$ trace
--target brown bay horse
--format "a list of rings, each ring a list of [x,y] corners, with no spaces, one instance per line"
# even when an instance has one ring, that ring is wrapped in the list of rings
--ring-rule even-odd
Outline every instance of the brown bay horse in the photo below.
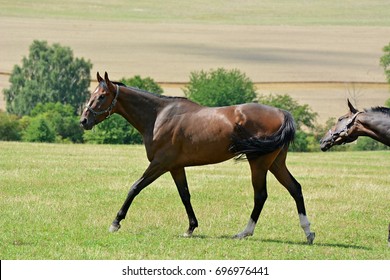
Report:
[[[267,197],[266,178],[268,169],[288,191],[296,202],[300,224],[304,231],[308,243],[312,244],[315,237],[314,233],[310,231],[310,224],[307,218],[301,186],[290,173],[286,166],[286,157],[289,144],[293,139],[295,132],[294,121],[288,112],[275,108],[254,103],[212,108],[199,105],[185,98],[160,96],[141,90],[110,81],[106,72],[104,79],[97,73],[98,84],[81,116],[80,123],[84,129],[91,129],[114,113],[120,114],[142,134],[147,156],[150,163],[140,179],[133,184],[122,206],[110,227],[111,233],[120,229],[120,222],[124,219],[133,200],[142,190],[166,172],[170,173],[176,185],[189,220],[189,227],[184,236],[191,236],[198,223],[190,201],[190,196],[184,167],[218,163],[236,157],[244,155],[249,162],[254,193],[254,205],[247,227],[234,237],[243,238],[253,235],[255,227]]]

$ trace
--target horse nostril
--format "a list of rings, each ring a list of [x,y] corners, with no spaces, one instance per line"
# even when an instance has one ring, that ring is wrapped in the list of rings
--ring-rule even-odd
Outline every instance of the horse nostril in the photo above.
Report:
[[[82,118],[84,119],[80,120],[80,124],[81,126],[85,126],[87,123],[87,118]]]

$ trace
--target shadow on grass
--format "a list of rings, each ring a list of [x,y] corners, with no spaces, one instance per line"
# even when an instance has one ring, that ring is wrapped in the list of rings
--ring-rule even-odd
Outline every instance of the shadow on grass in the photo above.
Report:
[[[215,237],[211,237],[206,235],[194,235],[189,239],[224,239],[241,241],[250,242],[274,243],[282,244],[297,245],[309,246],[320,247],[327,247],[338,248],[353,249],[368,250],[366,251],[372,250],[371,248],[363,246],[349,244],[333,243],[317,243],[315,241],[313,245],[309,245],[305,242],[304,241],[300,242],[292,241],[286,241],[271,239],[262,239],[251,237],[243,239],[237,239],[230,235],[224,235]],[[181,238],[185,238],[187,237],[183,237]]]
[[[356,249],[367,250],[371,250],[371,248],[363,246],[347,244],[335,243],[318,243],[314,242],[312,246],[311,244],[310,246],[321,247],[330,247],[337,248]],[[259,240],[262,242],[277,243],[282,244],[299,245],[303,245],[307,246],[309,245],[305,242],[284,241],[278,240],[268,239]]]

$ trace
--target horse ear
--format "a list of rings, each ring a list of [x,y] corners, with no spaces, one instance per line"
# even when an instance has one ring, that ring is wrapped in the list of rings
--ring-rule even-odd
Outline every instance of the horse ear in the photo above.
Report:
[[[350,110],[350,112],[354,114],[358,112],[358,110],[354,108],[349,99],[347,99],[348,103],[348,106]]]
[[[98,71],[97,73],[97,80],[100,84],[101,81],[103,81],[103,79],[100,75]]]
[[[109,80],[108,74],[109,73],[105,72],[105,81],[108,88],[111,92],[115,92],[115,87],[113,83]]]

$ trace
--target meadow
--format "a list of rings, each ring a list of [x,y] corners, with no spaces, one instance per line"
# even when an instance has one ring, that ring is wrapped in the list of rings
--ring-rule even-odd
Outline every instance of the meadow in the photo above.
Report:
[[[270,0],[256,1],[228,1],[216,0],[210,1],[206,0],[184,1],[171,0],[161,1],[146,0],[138,1],[128,1],[124,0],[106,1],[99,0],[91,1],[70,0],[65,2],[61,1],[43,0],[33,2],[26,0],[16,0],[12,1],[0,0],[1,7],[0,16],[25,17],[78,19],[89,20],[106,20],[159,23],[179,23],[253,25],[340,25],[369,26],[388,26],[390,22],[388,15],[389,2],[385,0],[377,0],[333,1],[319,0],[308,3],[304,0],[290,0],[274,1]]]
[[[299,223],[294,201],[270,173],[268,180],[268,198],[253,237],[242,240],[230,238],[243,229],[247,222],[252,208],[253,195],[247,162],[229,161],[215,165],[188,168],[187,173],[193,206],[199,221],[199,227],[192,238],[180,237],[188,227],[185,211],[171,177],[167,173],[143,191],[135,200],[119,232],[112,234],[107,229],[120,207],[132,183],[138,179],[148,164],[143,146],[76,145],[0,142],[0,255],[0,259],[58,259],[62,260],[79,259],[235,259],[302,259],[348,259],[356,260],[367,259],[390,259],[390,251],[387,244],[387,227],[390,221],[390,208],[389,175],[390,164],[388,151],[362,152],[289,153],[288,164],[291,172],[302,185],[309,219],[316,234],[314,245],[308,246]]]

